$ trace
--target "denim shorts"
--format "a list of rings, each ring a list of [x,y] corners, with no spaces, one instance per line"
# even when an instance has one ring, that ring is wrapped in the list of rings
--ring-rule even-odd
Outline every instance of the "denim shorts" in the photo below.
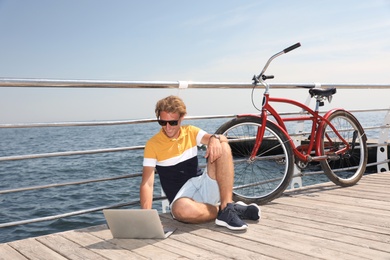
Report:
[[[177,199],[185,197],[190,198],[196,201],[201,203],[205,203],[213,205],[217,205],[220,201],[220,197],[219,188],[216,180],[210,178],[207,173],[207,169],[205,169],[202,175],[189,179],[182,187],[176,195],[170,206],[172,206]]]

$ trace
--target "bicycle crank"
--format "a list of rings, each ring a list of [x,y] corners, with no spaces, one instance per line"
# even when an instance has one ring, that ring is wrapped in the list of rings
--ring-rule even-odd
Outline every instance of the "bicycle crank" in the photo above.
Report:
[[[307,158],[308,162],[316,161],[331,160],[335,161],[340,159],[340,156],[334,153],[333,154],[329,154],[321,156],[308,156]]]

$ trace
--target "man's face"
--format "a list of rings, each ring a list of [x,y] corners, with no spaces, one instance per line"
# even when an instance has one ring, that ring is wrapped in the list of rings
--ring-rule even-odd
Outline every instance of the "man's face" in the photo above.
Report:
[[[180,134],[180,127],[182,119],[178,113],[169,113],[161,110],[159,120],[166,126],[162,125],[162,128],[165,133],[167,137],[172,138],[178,138]],[[170,125],[175,123],[174,121],[178,121],[177,124],[178,125]],[[172,123],[166,122],[168,121],[172,121],[174,122]]]

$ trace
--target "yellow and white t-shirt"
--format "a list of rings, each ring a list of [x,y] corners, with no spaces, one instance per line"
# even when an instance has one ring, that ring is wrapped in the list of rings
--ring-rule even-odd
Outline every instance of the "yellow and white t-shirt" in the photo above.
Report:
[[[198,146],[201,145],[201,140],[206,133],[206,132],[195,126],[182,126],[180,132],[178,139],[171,139],[166,136],[162,129],[147,142],[145,148],[143,166],[155,167],[159,176],[162,187],[169,201],[172,202],[176,194],[187,180],[202,173],[198,165]]]

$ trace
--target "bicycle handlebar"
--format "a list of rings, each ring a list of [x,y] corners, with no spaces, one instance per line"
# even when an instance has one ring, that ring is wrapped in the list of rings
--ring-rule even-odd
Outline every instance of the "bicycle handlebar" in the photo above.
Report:
[[[301,45],[299,42],[279,52],[274,55],[268,60],[260,74],[257,76],[255,75],[252,80],[253,80],[255,85],[260,82],[260,78],[262,78],[264,80],[273,78],[273,76],[264,76],[264,74],[265,72],[272,60],[281,55],[291,51],[301,46]]]
[[[301,46],[301,45],[299,42],[283,50],[284,53],[286,53],[295,49]]]

